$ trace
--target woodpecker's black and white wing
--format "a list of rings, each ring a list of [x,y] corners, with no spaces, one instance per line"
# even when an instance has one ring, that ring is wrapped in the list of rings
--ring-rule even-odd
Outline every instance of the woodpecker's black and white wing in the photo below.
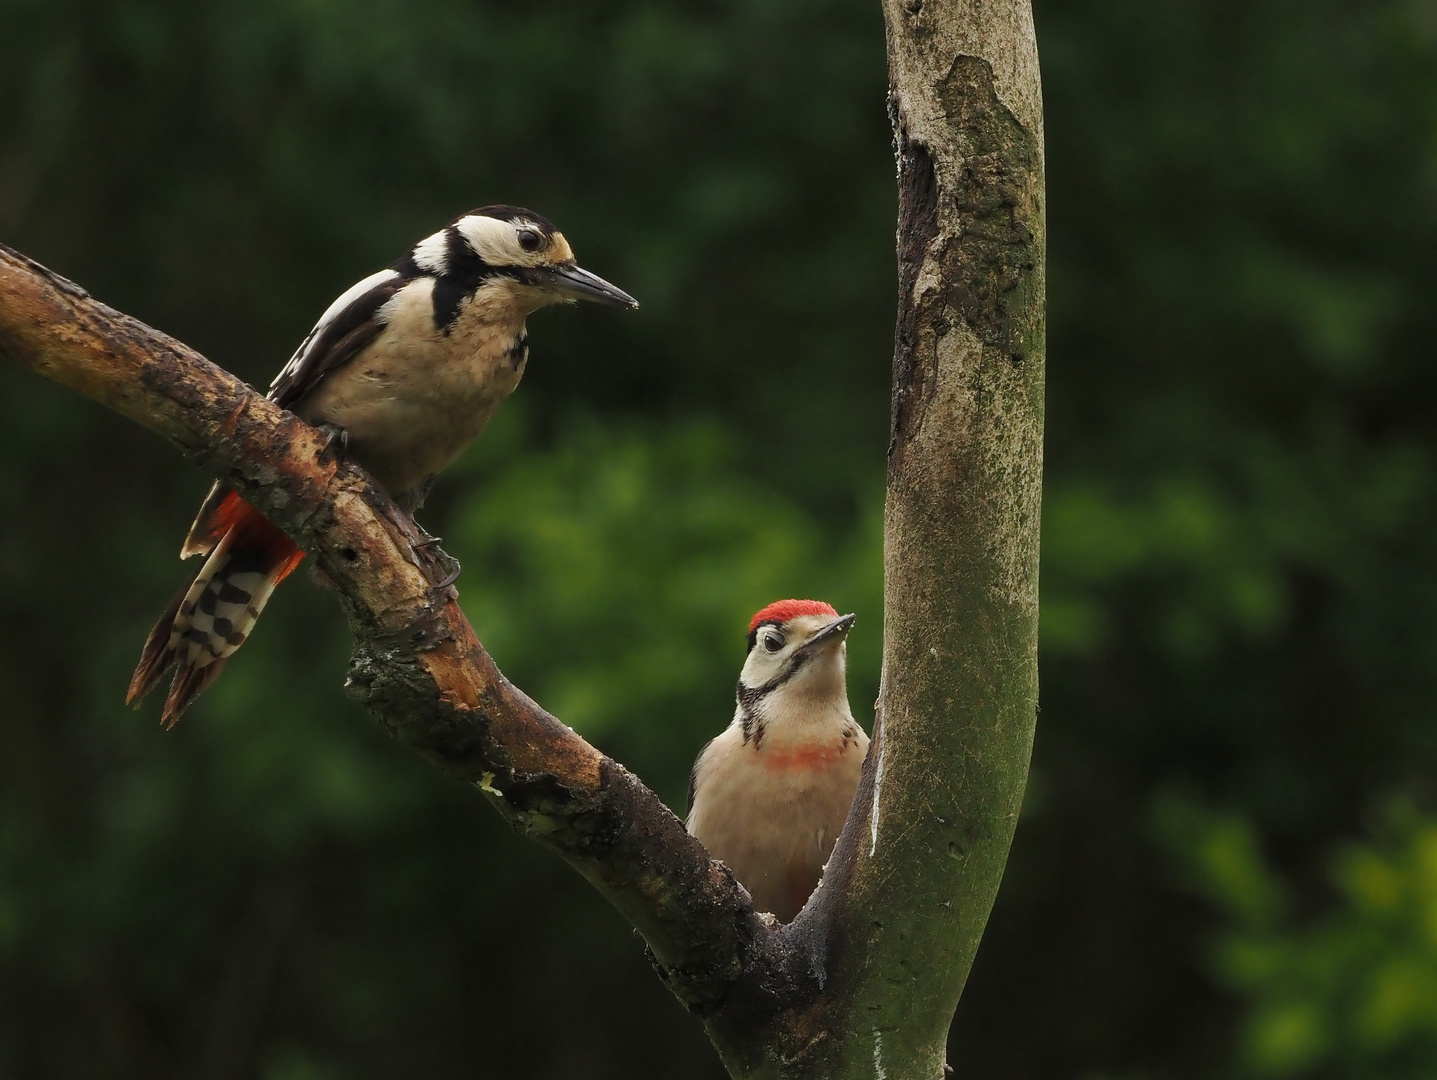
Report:
[[[392,268],[387,268],[361,280],[340,295],[328,308],[272,383],[267,396],[282,407],[291,407],[312,390],[325,375],[351,360],[383,330],[385,323],[384,306],[392,296],[413,279]],[[215,483],[202,504],[181,548],[181,558],[210,553],[218,538],[213,527],[215,515],[233,489],[222,483]]]
[[[328,308],[272,383],[267,396],[281,406],[291,407],[317,385],[324,375],[350,361],[382,331],[385,325],[384,306],[410,279],[391,267],[362,279],[343,293]]]

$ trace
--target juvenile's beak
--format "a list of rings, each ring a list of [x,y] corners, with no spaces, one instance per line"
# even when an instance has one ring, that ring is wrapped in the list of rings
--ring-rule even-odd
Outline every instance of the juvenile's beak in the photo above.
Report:
[[[569,296],[632,309],[638,308],[638,301],[625,292],[594,274],[583,269],[572,262],[548,269],[551,287]]]
[[[829,623],[820,630],[802,647],[804,651],[817,648],[825,643],[844,639],[856,621],[857,615],[852,613],[840,617]]]

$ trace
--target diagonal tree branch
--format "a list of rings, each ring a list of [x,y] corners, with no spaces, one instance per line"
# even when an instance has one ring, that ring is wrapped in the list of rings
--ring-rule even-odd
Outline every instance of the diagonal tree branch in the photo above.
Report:
[[[792,967],[794,959],[724,866],[714,862],[661,801],[623,766],[602,754],[504,679],[479,642],[450,589],[440,596],[417,564],[411,545],[418,538],[409,520],[358,467],[337,465],[323,454],[324,436],[183,344],[88,297],[84,290],[0,244],[0,354],[113,409],[166,438],[187,457],[233,485],[311,554],[338,594],[357,642],[347,685],[395,737],[452,777],[478,786],[515,828],[562,855],[640,930],[666,983],[684,1004],[705,1016],[716,1012],[740,977]]]

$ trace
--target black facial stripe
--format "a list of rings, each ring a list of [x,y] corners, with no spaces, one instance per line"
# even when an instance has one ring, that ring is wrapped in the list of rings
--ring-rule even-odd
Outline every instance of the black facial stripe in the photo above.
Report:
[[[436,278],[432,298],[435,324],[447,335],[451,330],[463,301],[473,293],[485,279],[496,274],[496,269],[483,261],[471,248],[454,225],[447,228],[446,272]]]
[[[541,289],[552,283],[553,279],[549,267],[537,267],[507,266],[509,267],[498,268],[502,273],[524,284]]]
[[[755,749],[759,749],[765,730],[764,722],[755,710],[745,703],[740,710],[740,721],[744,745],[752,741]]]
[[[736,701],[740,708],[746,711],[757,705],[768,692],[767,684],[756,687],[748,687],[741,681],[737,684]]]
[[[461,234],[456,226],[451,225],[446,228],[446,255],[445,270],[446,276],[461,272],[466,263],[482,262]]]
[[[808,662],[815,654],[806,649],[801,648],[790,657],[782,671],[768,681],[756,687],[747,687],[740,681],[737,688],[737,702],[741,707],[748,708],[757,704],[764,698],[793,678]]]
[[[459,307],[465,296],[474,290],[461,281],[449,276],[445,276],[436,280],[432,296],[435,324],[447,335],[458,316]]]
[[[483,278],[483,274],[471,280],[462,279],[448,275],[436,281],[433,293],[434,318],[436,326],[448,335],[456,322],[461,304],[476,291]]]

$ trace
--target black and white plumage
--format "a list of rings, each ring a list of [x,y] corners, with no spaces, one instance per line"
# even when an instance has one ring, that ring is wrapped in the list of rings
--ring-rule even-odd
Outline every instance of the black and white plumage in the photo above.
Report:
[[[371,473],[399,505],[411,512],[420,504],[435,474],[451,463],[478,434],[520,381],[528,358],[527,315],[547,304],[583,299],[632,308],[638,303],[623,291],[578,266],[568,242],[549,220],[522,208],[498,204],[474,210],[417,243],[397,263],[356,283],[331,304],[272,383],[267,397],[312,424],[342,433],[347,455]],[[217,483],[205,501],[182,547],[181,556],[204,555],[207,561],[153,628],[130,686],[129,700],[141,698],[173,662],[179,665],[163,715],[169,724],[217,675],[225,660],[244,642],[274,586],[299,563],[300,551],[232,490]]]
[[[545,304],[581,299],[637,308],[634,298],[577,266],[570,246],[551,221],[523,208],[500,205],[476,209],[422,240],[393,265],[358,282],[333,302],[271,385],[268,397],[314,424],[330,424],[347,432],[352,456],[372,472],[399,503],[412,505],[425,480],[445,467],[480,432],[502,400],[516,387],[529,357],[525,317]]]

